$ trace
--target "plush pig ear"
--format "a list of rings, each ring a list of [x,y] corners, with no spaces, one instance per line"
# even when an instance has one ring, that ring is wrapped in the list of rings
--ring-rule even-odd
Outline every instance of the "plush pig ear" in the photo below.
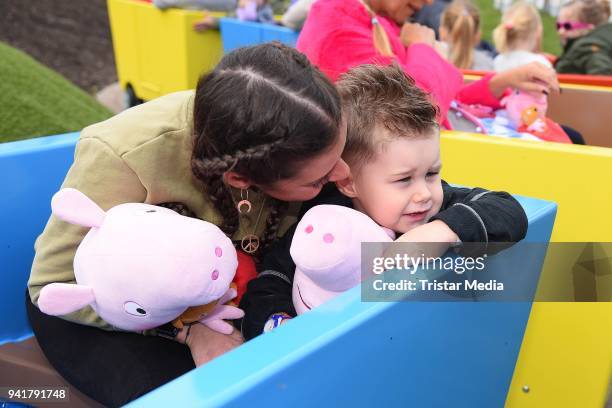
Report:
[[[56,193],[53,197],[51,204],[53,214],[64,221],[74,224],[89,227],[100,227],[105,217],[105,212],[95,203],[84,194],[77,190],[72,188],[65,188]]]
[[[56,316],[70,313],[80,309],[95,301],[94,293],[92,288],[84,285],[60,283],[51,283],[42,288],[38,301],[38,306],[41,311],[47,314]]]

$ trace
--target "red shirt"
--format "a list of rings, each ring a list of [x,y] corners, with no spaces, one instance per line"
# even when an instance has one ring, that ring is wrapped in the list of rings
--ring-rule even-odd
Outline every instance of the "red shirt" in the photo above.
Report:
[[[477,103],[498,108],[500,103],[492,94],[488,86],[489,76],[464,87],[462,75],[457,68],[445,60],[429,45],[415,44],[405,48],[399,37],[401,28],[392,20],[379,16],[378,20],[387,33],[395,58],[385,57],[378,53],[373,44],[371,17],[363,5],[357,0],[319,0],[313,4],[297,43],[297,48],[302,52],[329,77],[334,81],[343,73],[354,67],[364,64],[373,63],[387,65],[394,60],[413,78],[418,86],[431,94],[440,107],[441,121],[445,120],[450,103],[454,98],[469,104]]]

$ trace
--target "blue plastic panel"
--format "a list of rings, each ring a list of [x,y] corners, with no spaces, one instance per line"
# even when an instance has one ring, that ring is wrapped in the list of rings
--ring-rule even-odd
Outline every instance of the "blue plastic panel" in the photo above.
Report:
[[[317,404],[359,406],[409,406],[446,407],[503,406],[531,307],[530,302],[482,303],[435,303],[429,302],[361,303],[359,287],[344,295],[272,332],[258,338],[134,402],[132,406],[156,406],[167,404],[182,406],[243,406],[255,402],[273,406],[313,406]],[[0,224],[4,230],[0,237],[0,311],[0,343],[20,339],[31,333],[24,310],[24,292],[33,256],[33,244],[49,217],[51,196],[58,190],[71,163],[78,133],[0,145],[0,172],[3,176],[4,195],[0,205]],[[556,204],[534,199],[518,197],[529,218],[528,242],[545,242],[549,240],[556,212]]]
[[[73,159],[75,145],[79,135],[78,132],[62,135],[39,138],[16,142],[0,144],[0,166],[2,198],[0,202],[0,224],[2,231],[0,235],[0,329],[0,344],[21,339],[31,334],[25,310],[24,296],[34,254],[34,241],[42,231],[50,215],[50,201],[52,196],[59,188]]]
[[[274,407],[350,406],[479,407],[503,407],[531,308],[531,302],[449,303],[418,302],[366,303],[360,301],[360,288],[355,289],[269,333],[259,337],[210,363],[185,375],[132,403],[130,407],[166,406],[213,406],[236,407],[255,405]],[[550,237],[557,208],[554,203],[533,199],[518,197],[529,217],[528,242],[547,242]]]
[[[237,48],[259,44],[271,41],[278,41],[290,46],[295,46],[299,35],[299,32],[280,26],[250,22],[241,21],[237,19],[225,18],[220,18],[220,27],[224,52],[227,53]]]

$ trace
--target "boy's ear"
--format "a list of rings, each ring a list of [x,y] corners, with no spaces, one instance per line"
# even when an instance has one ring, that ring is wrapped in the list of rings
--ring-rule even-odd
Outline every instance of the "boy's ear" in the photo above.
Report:
[[[226,171],[223,175],[224,182],[229,185],[235,188],[240,189],[248,189],[252,185],[250,181],[245,177],[235,172],[231,171]]]
[[[346,179],[336,181],[335,183],[339,191],[346,196],[350,198],[357,198],[358,194],[355,185],[353,176],[351,171]]]

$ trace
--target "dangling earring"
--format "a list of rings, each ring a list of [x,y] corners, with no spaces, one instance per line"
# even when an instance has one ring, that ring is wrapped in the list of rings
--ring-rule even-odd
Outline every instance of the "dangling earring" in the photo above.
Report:
[[[251,202],[248,199],[248,189],[241,189],[240,193],[241,197],[241,199],[236,206],[237,210],[238,210],[239,214],[247,214],[251,212],[252,206]],[[241,207],[246,206],[246,210],[243,211]],[[246,194],[246,199],[245,197]]]

